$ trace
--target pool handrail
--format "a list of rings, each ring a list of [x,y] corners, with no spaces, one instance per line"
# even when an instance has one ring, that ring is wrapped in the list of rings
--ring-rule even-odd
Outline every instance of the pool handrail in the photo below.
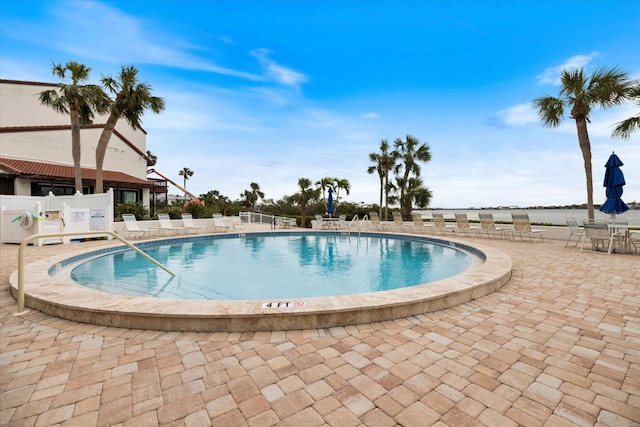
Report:
[[[18,252],[18,295],[17,299],[18,305],[17,311],[15,315],[23,314],[25,302],[24,291],[24,248],[32,241],[40,238],[51,237],[64,237],[78,235],[109,235],[120,241],[158,266],[173,276],[176,276],[176,274],[156,260],[144,252],[127,240],[113,231],[106,230],[100,231],[65,232],[57,233],[43,233],[31,235],[23,240],[20,244]]]

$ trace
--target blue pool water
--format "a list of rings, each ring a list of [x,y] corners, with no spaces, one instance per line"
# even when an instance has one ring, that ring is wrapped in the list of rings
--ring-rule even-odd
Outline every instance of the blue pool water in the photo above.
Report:
[[[278,299],[353,294],[388,290],[432,282],[459,274],[472,264],[472,257],[466,252],[447,244],[440,244],[421,237],[377,235],[348,236],[337,233],[262,233],[240,237],[212,236],[156,242],[143,245],[141,249],[176,273],[175,278],[130,249],[101,255],[75,266],[71,271],[72,280],[84,286],[114,294],[165,298],[219,300]]]

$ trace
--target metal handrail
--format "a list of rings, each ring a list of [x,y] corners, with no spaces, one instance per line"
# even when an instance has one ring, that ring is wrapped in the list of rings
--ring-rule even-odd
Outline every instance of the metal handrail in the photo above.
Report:
[[[55,237],[61,237],[79,235],[109,235],[117,239],[155,264],[170,274],[176,277],[176,274],[153,258],[113,231],[107,230],[102,231],[93,231],[50,233],[35,234],[24,239],[20,244],[18,255],[18,296],[17,300],[18,304],[18,309],[16,314],[20,314],[24,312],[24,254],[24,248],[32,241],[40,238]]]

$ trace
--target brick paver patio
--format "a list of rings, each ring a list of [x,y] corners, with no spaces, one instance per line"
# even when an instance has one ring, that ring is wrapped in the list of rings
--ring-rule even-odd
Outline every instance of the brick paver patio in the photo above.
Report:
[[[70,322],[34,311],[22,316],[12,316],[18,307],[8,291],[8,275],[17,268],[17,245],[0,245],[0,424],[11,426],[210,426],[478,426],[640,426],[640,254],[599,254],[563,247],[564,241],[547,241],[540,243],[481,240],[484,244],[501,249],[513,259],[513,279],[498,292],[454,308],[393,321],[327,329],[244,333],[187,333],[120,329]],[[27,249],[28,262],[80,245],[95,249],[106,242],[90,242]]]

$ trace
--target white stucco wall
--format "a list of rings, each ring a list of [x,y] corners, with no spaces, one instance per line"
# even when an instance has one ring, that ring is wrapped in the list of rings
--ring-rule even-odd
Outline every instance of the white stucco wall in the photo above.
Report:
[[[39,102],[39,93],[45,90],[55,89],[54,86],[0,82],[0,128],[20,127],[70,125],[69,115],[59,114]],[[8,132],[0,133],[0,156],[35,161],[73,165],[71,150],[71,129],[59,130]],[[147,167],[146,160],[114,133],[111,137],[105,158],[103,169],[117,171],[145,180]],[[95,168],[95,151],[102,129],[82,129],[81,134],[82,151],[81,162],[83,167]],[[146,153],[146,134],[140,130],[133,130],[124,120],[120,120],[115,129],[130,141],[141,153]],[[94,120],[94,124],[102,124],[106,122],[106,116],[97,116]]]

